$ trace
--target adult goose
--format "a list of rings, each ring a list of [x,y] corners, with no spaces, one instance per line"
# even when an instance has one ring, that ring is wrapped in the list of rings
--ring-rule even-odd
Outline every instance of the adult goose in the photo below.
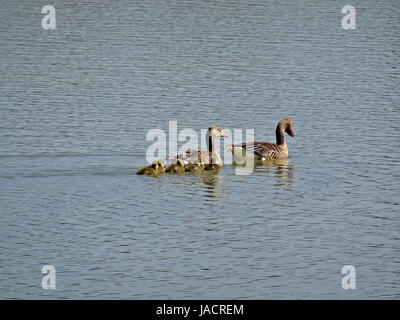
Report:
[[[216,148],[216,139],[222,137],[227,137],[228,135],[223,132],[219,127],[215,126],[210,126],[207,131],[206,136],[207,150],[203,151],[198,151],[194,149],[190,149],[186,150],[183,154],[177,155],[177,159],[182,159],[186,163],[200,163],[204,165],[211,164],[221,167],[223,166],[222,160]]]
[[[272,143],[264,142],[256,142],[236,144],[232,145],[232,152],[235,157],[235,152],[239,150],[240,154],[244,151],[247,152],[251,152],[254,154],[254,158],[258,160],[277,159],[284,159],[288,158],[288,150],[285,139],[285,132],[289,134],[292,137],[294,137],[293,126],[293,121],[288,118],[283,118],[278,124],[276,128],[276,144]]]

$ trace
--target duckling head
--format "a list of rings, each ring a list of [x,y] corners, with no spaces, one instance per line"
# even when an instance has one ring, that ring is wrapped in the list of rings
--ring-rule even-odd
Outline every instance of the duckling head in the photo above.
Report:
[[[158,161],[154,161],[151,166],[152,168],[157,170],[159,165],[158,166]]]
[[[160,168],[163,169],[165,168],[165,165],[163,160],[159,160],[157,161]]]

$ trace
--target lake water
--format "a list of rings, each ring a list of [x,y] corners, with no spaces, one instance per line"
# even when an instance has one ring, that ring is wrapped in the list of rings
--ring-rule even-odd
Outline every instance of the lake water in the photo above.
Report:
[[[341,24],[343,3],[332,1],[290,1],[285,4],[275,1],[117,1],[112,3],[97,1],[51,1],[56,9],[56,30],[44,30],[41,26],[43,1],[7,1],[3,2],[0,20],[0,298],[49,299],[59,298],[156,299],[270,299],[293,298],[356,299],[400,299],[400,249],[399,242],[400,166],[399,29],[400,3],[396,1],[351,1],[356,10],[356,30],[343,30]],[[231,165],[227,165],[216,175],[167,175],[155,178],[134,175],[137,169],[146,164],[145,152],[151,144],[146,138],[147,131],[156,128],[168,130],[169,121],[177,121],[179,130],[192,127],[197,132],[213,124],[225,129],[253,128],[258,141],[275,141],[275,125],[284,117],[293,118],[295,138],[287,137],[290,158],[285,165],[257,167],[250,176],[238,176]],[[56,270],[56,290],[42,290],[42,266],[52,264]],[[343,290],[341,268],[352,264],[356,270],[356,290]]]

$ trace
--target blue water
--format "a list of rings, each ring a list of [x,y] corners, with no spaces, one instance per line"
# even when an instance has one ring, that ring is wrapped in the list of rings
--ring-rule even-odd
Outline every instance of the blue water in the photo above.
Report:
[[[341,3],[330,1],[291,1],[284,3],[273,1],[119,1],[111,3],[95,1],[51,1],[56,8],[57,30],[42,30],[41,1],[17,1],[5,0],[0,16],[0,299],[88,299],[93,298],[122,299],[282,299],[396,299],[400,298],[399,277],[400,178],[398,124],[400,120],[399,75],[399,23],[400,5],[398,1],[351,1],[357,12],[356,30],[342,30]],[[148,177],[134,175],[137,169],[146,164],[145,153],[151,142],[145,140],[148,130],[158,128],[168,132],[169,121],[177,121],[179,130],[192,127],[197,133],[211,125],[219,125],[222,129],[253,128],[257,141],[273,141],[276,124],[283,117],[293,118],[295,137],[287,139],[290,157],[286,164],[258,166],[250,176],[239,176],[229,163],[218,174]],[[48,263],[56,268],[56,290],[43,290],[41,268]],[[356,290],[343,290],[341,268],[352,264],[356,270]]]

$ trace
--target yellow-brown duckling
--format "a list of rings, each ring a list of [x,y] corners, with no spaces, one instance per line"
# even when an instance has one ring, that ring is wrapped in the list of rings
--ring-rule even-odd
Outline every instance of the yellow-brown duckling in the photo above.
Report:
[[[160,174],[164,174],[166,170],[164,163],[164,161],[163,160],[160,160],[156,161],[158,164],[158,171]]]
[[[207,171],[217,171],[221,169],[222,167],[221,165],[215,164],[209,163],[211,164],[207,164],[204,166],[204,170]]]
[[[188,172],[196,174],[197,173],[201,173],[204,169],[204,165],[201,161],[200,158],[198,163],[190,163],[185,166],[185,171]]]
[[[159,174],[159,168],[158,161],[154,161],[151,166],[147,166],[139,169],[137,172],[138,175],[154,176]]]
[[[165,172],[175,174],[177,174],[185,172],[185,166],[182,160],[180,159],[178,159],[176,164],[172,164],[168,166],[165,170]]]

